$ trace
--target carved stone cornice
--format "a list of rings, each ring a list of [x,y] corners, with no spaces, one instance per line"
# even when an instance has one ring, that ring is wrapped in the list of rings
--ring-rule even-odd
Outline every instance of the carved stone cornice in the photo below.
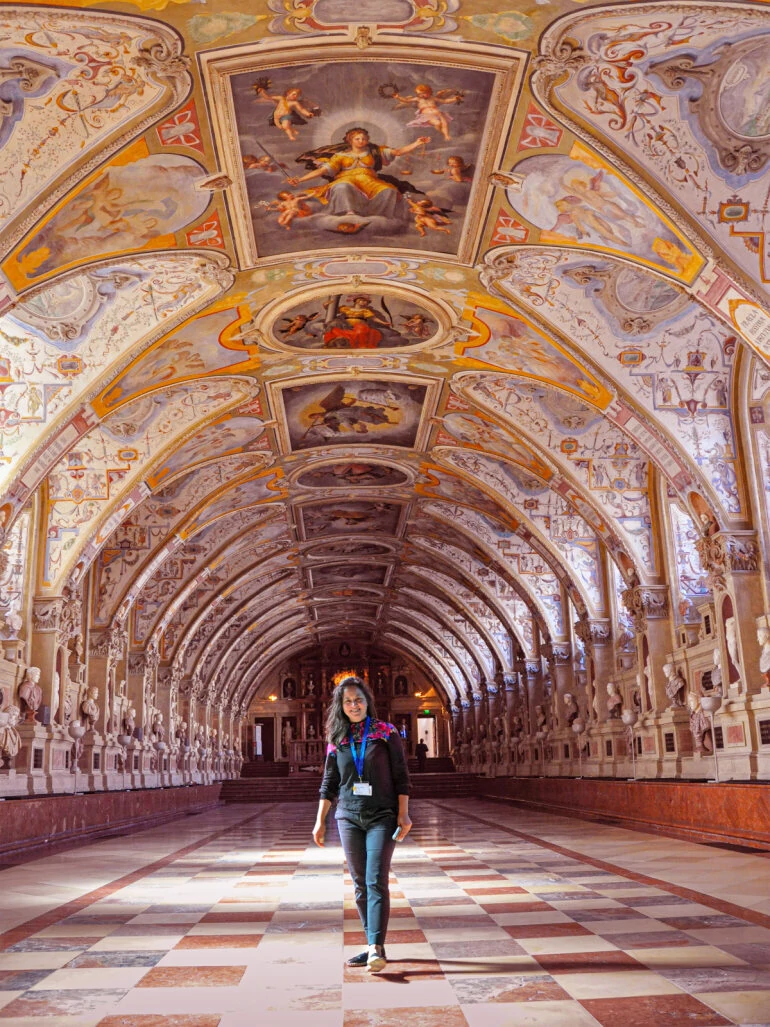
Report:
[[[63,603],[62,597],[38,597],[33,600],[32,615],[32,625],[34,630],[43,633],[55,632],[59,630],[61,619]]]
[[[561,666],[569,664],[572,658],[572,645],[568,642],[557,642],[551,644],[553,659],[556,666]]]
[[[632,619],[637,632],[642,632],[646,628],[648,620],[665,619],[669,617],[669,599],[668,586],[664,585],[656,586],[635,585],[625,589],[621,594],[621,600]]]
[[[574,624],[575,635],[587,646],[608,646],[612,640],[612,626],[610,621],[606,619],[579,619]]]
[[[696,546],[702,567],[707,573],[707,585],[716,592],[727,590],[727,574],[757,572],[760,565],[760,553],[756,535],[753,531],[726,533],[722,532],[709,536],[705,536],[697,540]]]

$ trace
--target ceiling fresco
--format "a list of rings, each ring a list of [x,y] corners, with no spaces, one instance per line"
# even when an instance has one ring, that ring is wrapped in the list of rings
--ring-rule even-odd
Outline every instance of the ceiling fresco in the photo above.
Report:
[[[491,0],[151,0],[0,4],[0,395],[0,641],[32,631],[31,603],[77,594],[94,637],[125,630],[130,653],[156,655],[163,672],[234,710],[265,694],[268,670],[325,642],[349,637],[417,662],[452,702],[462,702],[516,663],[583,636],[588,622],[604,622],[619,641],[631,631],[621,596],[631,587],[672,585],[673,621],[687,628],[712,593],[698,545],[716,531],[770,533],[770,241],[766,227],[770,169],[770,8],[764,3],[612,4],[559,0],[503,10]]]

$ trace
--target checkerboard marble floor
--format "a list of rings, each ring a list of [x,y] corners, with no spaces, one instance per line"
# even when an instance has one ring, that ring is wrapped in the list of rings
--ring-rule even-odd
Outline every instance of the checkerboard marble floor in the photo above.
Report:
[[[423,801],[413,803],[414,830],[394,856],[387,970],[377,976],[342,964],[365,945],[335,830],[322,851],[309,840],[315,807],[308,804],[228,807],[146,831],[98,842],[0,870],[0,1026],[79,1027],[505,1027],[519,1025],[630,1027],[707,1027],[727,1024],[770,1025],[770,865],[767,858],[479,801]]]

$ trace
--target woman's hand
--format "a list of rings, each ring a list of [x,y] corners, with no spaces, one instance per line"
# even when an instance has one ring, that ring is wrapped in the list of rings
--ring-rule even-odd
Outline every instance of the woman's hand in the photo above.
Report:
[[[315,844],[320,847],[324,847],[326,828],[326,822],[325,821],[316,821],[312,834]]]
[[[399,832],[397,842],[402,842],[412,828],[412,822],[408,815],[409,814],[399,814],[397,821]]]

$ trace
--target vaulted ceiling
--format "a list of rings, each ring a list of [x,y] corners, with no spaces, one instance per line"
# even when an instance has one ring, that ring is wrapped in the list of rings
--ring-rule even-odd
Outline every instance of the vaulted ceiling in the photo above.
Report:
[[[770,457],[763,427],[770,336],[767,201],[770,178],[770,9],[761,3],[598,4],[558,0],[502,11],[493,0],[128,0],[122,3],[1,4],[0,68],[0,533],[8,558],[0,572],[0,632],[17,631],[25,597],[82,593],[92,631],[125,625],[132,651],[153,646],[188,678],[214,682],[214,692],[233,705],[246,704],[279,661],[330,639],[351,638],[416,660],[454,700],[547,641],[568,639],[575,618],[619,623],[623,587],[673,578],[682,618],[704,590],[693,549],[701,525],[744,528],[767,516],[759,482]]]

